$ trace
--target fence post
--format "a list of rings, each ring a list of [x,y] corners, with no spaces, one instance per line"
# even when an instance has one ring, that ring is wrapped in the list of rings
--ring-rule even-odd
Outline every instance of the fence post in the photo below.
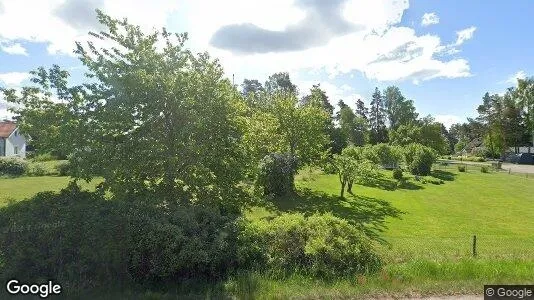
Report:
[[[477,239],[476,235],[473,235],[473,243],[472,247],[473,257],[476,257],[477,255],[476,247]]]

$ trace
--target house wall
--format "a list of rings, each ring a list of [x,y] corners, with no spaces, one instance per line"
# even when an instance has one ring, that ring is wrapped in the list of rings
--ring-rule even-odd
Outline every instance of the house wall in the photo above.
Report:
[[[18,129],[17,129],[6,139],[5,152],[5,153],[7,157],[11,156],[17,156],[25,158],[26,154],[26,141],[24,137],[22,135],[18,134]],[[15,152],[15,147],[19,148],[18,149],[18,154],[16,155]]]

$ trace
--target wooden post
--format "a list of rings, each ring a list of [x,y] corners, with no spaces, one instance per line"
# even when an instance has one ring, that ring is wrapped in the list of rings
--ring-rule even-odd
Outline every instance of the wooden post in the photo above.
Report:
[[[477,255],[476,245],[477,241],[476,235],[473,235],[473,245],[472,247],[473,257],[476,257]]]

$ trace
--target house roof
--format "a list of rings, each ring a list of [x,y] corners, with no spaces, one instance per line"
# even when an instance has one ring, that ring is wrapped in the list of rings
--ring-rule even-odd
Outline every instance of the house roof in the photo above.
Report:
[[[0,122],[0,138],[6,138],[10,136],[11,134],[16,128],[17,127],[15,123],[10,121],[3,121],[5,122]]]

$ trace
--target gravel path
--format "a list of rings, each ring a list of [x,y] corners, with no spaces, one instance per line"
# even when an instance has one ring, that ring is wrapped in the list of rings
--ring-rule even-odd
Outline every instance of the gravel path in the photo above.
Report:
[[[525,173],[534,174],[534,165],[523,165],[517,164],[504,163],[501,168],[507,171],[511,169],[511,172]]]

